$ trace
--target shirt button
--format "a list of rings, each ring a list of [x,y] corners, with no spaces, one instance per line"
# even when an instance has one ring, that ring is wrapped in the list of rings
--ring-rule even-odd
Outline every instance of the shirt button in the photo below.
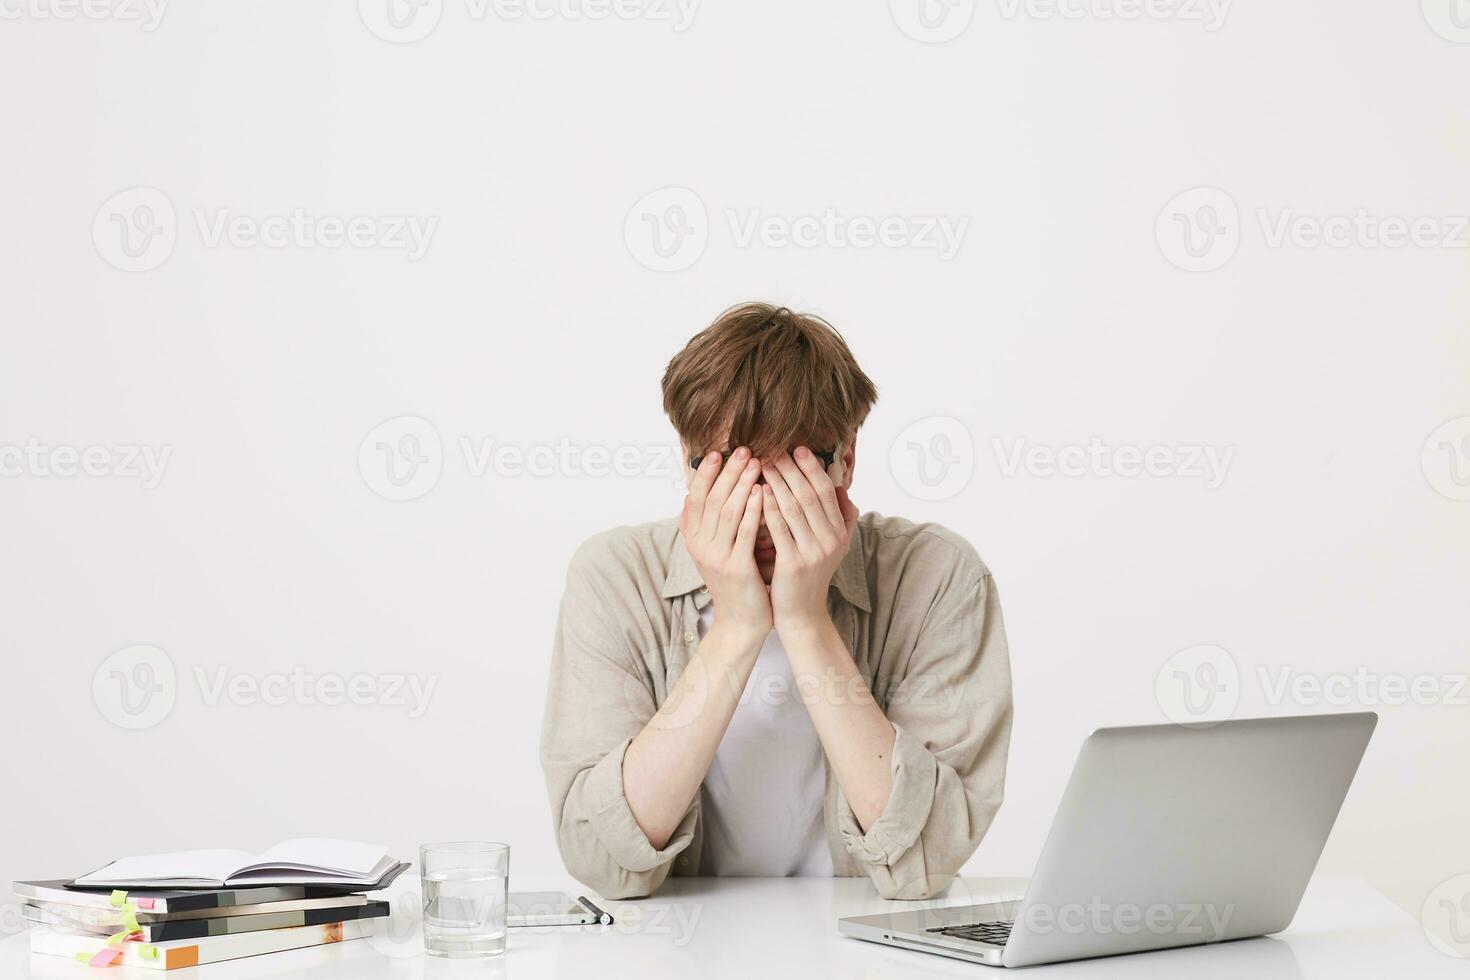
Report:
[[[704,586],[699,589],[699,593],[702,595],[705,595],[709,593],[709,590],[707,586]]]
[[[685,632],[683,635],[683,640],[687,643],[692,643],[695,639],[694,633],[690,632]]]

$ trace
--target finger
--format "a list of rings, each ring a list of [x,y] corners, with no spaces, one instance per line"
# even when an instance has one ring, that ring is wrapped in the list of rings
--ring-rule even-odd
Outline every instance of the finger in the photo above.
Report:
[[[774,468],[768,465],[765,469],[767,485],[772,488],[776,503],[795,542],[802,551],[810,552],[816,550],[817,540],[806,515],[797,500],[789,484],[787,474],[788,468],[798,475],[786,454],[777,458]]]
[[[754,460],[749,460],[741,473],[735,486],[720,509],[718,526],[715,535],[715,540],[733,545],[738,530],[743,522],[751,489],[755,484],[760,471],[760,465]]]
[[[690,517],[692,506],[692,499],[687,495],[681,508],[677,523],[678,528],[681,534],[687,539],[690,533],[690,527],[695,526],[691,521]]]
[[[816,495],[829,524],[834,530],[843,526],[844,520],[836,495],[834,484],[827,474],[820,459],[805,446],[796,448],[795,462]]]
[[[857,507],[851,500],[846,487],[838,487],[836,491],[843,518],[844,524],[850,532],[857,522],[860,513]]]
[[[712,452],[705,455],[689,482],[686,500],[686,525],[682,529],[687,535],[701,528],[704,505],[709,489],[721,468],[722,459],[718,453]]]
[[[835,537],[838,530],[831,525],[818,494],[791,455],[784,454],[777,461],[777,468],[810,533],[810,540],[821,546],[829,544]],[[799,544],[804,544],[799,534],[800,526],[795,524],[794,532]],[[788,524],[793,522],[788,514]]]
[[[767,527],[776,549],[778,556],[795,554],[798,550],[788,525],[781,511],[772,485],[768,482],[764,487],[762,510],[765,516]]]
[[[753,554],[755,540],[758,534],[763,507],[764,495],[762,488],[753,485],[746,501],[744,514],[737,529],[733,552],[740,554]]]
[[[749,451],[742,446],[734,452],[716,477],[705,499],[701,522],[702,531],[706,538],[713,538],[718,528],[722,509],[743,471],[745,462],[749,457]]]

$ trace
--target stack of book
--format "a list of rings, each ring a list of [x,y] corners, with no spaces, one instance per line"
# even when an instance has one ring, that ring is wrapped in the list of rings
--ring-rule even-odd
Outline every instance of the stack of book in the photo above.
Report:
[[[75,880],[17,881],[14,887],[29,925],[32,953],[72,957],[98,967],[120,965],[166,970],[367,937],[373,919],[389,915],[389,902],[372,900],[365,893],[385,888],[409,865],[391,858],[381,846],[314,838],[285,841],[258,855],[223,850],[195,851],[125,858]]]

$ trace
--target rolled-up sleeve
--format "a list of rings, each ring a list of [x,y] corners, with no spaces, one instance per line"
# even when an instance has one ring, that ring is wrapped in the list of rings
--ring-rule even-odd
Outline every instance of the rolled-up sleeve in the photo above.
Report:
[[[676,855],[690,845],[697,816],[697,798],[665,847],[655,850],[637,823],[624,795],[622,765],[626,748],[658,710],[651,678],[641,660],[630,650],[626,624],[616,627],[606,613],[607,597],[592,553],[597,546],[595,538],[580,549],[571,564],[558,620],[541,739],[541,756],[559,848],[569,873],[607,899],[648,896],[664,882]]]
[[[998,595],[989,574],[947,582],[925,614],[902,677],[878,694],[896,734],[891,760],[892,786],[887,806],[865,831],[844,798],[838,812],[839,827],[846,849],[872,879],[883,898],[918,900],[944,890],[985,835],[1002,801],[1012,716],[1009,657]]]

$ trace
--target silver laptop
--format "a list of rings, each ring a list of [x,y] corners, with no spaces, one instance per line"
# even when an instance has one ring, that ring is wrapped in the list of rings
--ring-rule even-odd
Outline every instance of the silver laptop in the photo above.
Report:
[[[839,930],[850,937],[997,966],[1014,967],[1255,937],[1283,930],[1291,922],[1376,724],[1376,713],[1360,713],[1227,721],[1210,727],[1153,726],[1099,729],[1085,740],[1023,899],[1018,902],[925,909],[840,919]]]

